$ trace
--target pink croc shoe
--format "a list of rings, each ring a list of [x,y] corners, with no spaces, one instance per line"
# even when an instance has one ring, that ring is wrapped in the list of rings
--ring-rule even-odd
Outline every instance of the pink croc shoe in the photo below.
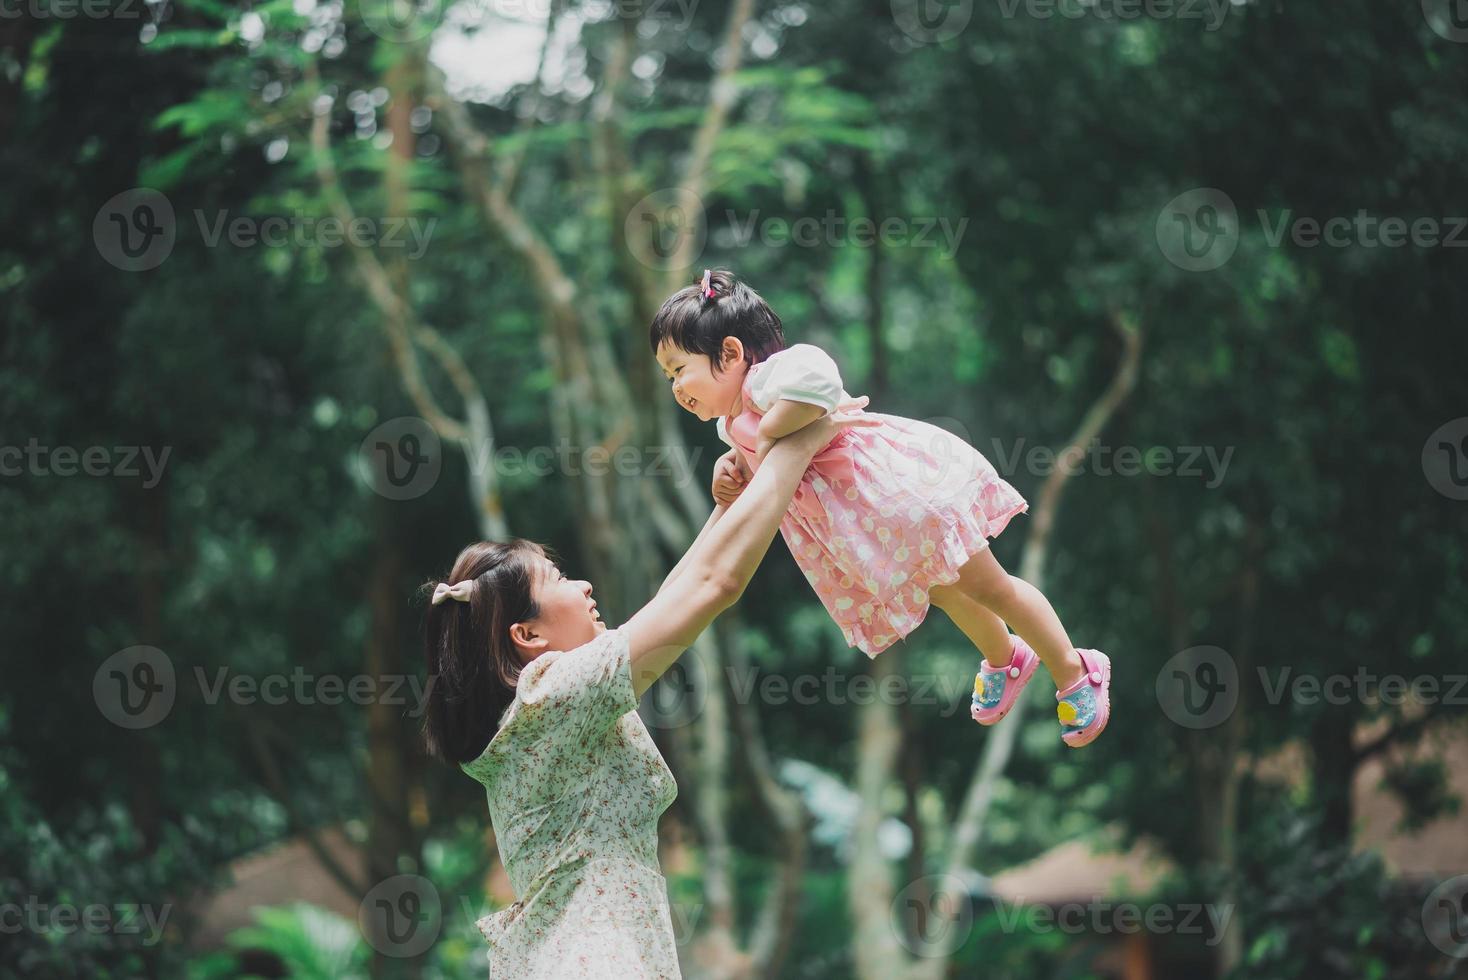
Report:
[[[1111,679],[1111,665],[1108,657],[1099,651],[1087,649],[1077,649],[1086,672],[1084,676],[1065,690],[1057,692],[1057,715],[1062,727],[1062,740],[1071,748],[1079,748],[1092,742],[1105,728],[1109,719],[1109,690]]]
[[[976,677],[971,710],[972,719],[982,725],[993,725],[1004,718],[1035,671],[1040,659],[1018,635],[1011,635],[1011,659],[1005,667],[992,667],[986,659]]]

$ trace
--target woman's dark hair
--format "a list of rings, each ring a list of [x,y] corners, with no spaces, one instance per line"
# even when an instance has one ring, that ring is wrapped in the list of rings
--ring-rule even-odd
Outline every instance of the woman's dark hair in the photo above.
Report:
[[[521,538],[502,543],[478,542],[460,552],[444,583],[451,585],[470,579],[475,583],[469,603],[451,599],[428,605],[424,623],[424,646],[429,676],[434,682],[428,689],[423,724],[424,745],[430,755],[450,763],[464,764],[478,758],[498,729],[500,715],[513,702],[521,663],[508,632],[512,624],[536,618],[540,611],[532,596],[536,558],[547,556],[544,547]],[[440,582],[431,580],[423,589],[429,594]]]
[[[679,290],[666,300],[653,319],[649,333],[653,353],[665,341],[682,350],[709,357],[715,374],[721,371],[720,353],[724,337],[736,337],[744,345],[746,365],[754,365],[786,347],[781,320],[757,293],[728,270],[721,269],[710,272],[709,283],[713,296],[705,294],[701,280]]]

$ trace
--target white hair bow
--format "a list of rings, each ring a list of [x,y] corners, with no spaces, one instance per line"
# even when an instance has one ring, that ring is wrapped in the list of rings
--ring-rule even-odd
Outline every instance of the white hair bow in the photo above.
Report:
[[[449,598],[462,602],[470,602],[473,590],[474,579],[467,579],[453,585],[445,583],[439,583],[436,587],[431,600],[431,605],[437,605]]]

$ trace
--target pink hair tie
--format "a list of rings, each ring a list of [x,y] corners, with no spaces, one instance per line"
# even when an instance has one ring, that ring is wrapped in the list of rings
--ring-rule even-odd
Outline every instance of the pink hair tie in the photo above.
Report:
[[[714,292],[710,282],[711,271],[705,268],[701,283],[701,289],[705,298],[714,298]]]

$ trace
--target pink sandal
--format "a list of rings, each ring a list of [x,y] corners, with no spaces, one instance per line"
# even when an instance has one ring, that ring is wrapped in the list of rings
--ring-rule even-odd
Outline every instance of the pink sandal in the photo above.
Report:
[[[976,676],[971,711],[972,719],[983,726],[993,725],[1005,717],[1039,664],[1039,658],[1019,636],[1011,634],[1011,658],[1004,667],[993,667],[985,660]]]
[[[1057,715],[1062,727],[1062,740],[1071,748],[1079,748],[1092,742],[1105,728],[1109,720],[1109,690],[1111,679],[1111,665],[1108,657],[1099,651],[1087,649],[1077,649],[1086,672],[1084,676],[1065,690],[1057,692]]]

